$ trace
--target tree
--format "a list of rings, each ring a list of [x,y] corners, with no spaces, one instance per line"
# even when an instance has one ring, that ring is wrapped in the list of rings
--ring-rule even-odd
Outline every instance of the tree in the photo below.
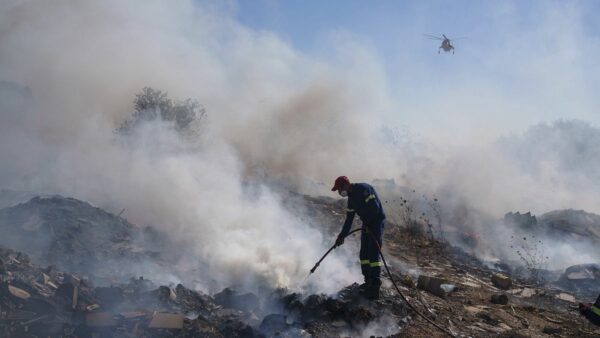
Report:
[[[120,134],[129,134],[142,123],[153,121],[159,119],[165,122],[172,123],[174,128],[180,132],[195,132],[200,122],[206,113],[205,108],[195,100],[188,99],[181,101],[174,101],[169,98],[167,93],[148,87],[144,87],[140,93],[136,94],[134,101],[134,111],[131,117],[122,123],[120,127],[115,131]]]

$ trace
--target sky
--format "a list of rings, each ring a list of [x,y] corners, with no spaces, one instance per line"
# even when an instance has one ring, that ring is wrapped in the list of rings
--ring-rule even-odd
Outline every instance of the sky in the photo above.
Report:
[[[489,140],[512,131],[519,132],[534,124],[562,119],[580,119],[596,125],[600,124],[597,93],[600,89],[600,67],[596,61],[600,46],[600,25],[596,19],[600,9],[600,2],[593,1],[295,1],[258,0],[236,2],[236,16],[243,25],[273,33],[303,53],[325,60],[332,60],[331,41],[341,36],[359,44],[381,68],[394,107],[388,115],[391,122],[407,125],[417,134],[444,136],[445,140],[470,142],[473,137]],[[456,54],[438,54],[439,41],[426,39],[424,34],[465,37],[454,42]]]

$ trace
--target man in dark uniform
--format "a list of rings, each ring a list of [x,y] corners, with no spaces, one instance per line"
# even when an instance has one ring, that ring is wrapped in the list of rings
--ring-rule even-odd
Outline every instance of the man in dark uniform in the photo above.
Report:
[[[592,323],[598,326],[600,326],[600,295],[599,295],[596,300],[595,304],[589,303],[579,303],[579,309],[581,314],[585,317]]]
[[[361,265],[361,268],[365,283],[360,286],[361,292],[363,292],[367,298],[373,300],[379,298],[379,294],[381,283],[381,269],[382,263],[380,259],[379,249],[381,248],[385,216],[381,203],[374,189],[371,185],[364,183],[350,183],[349,179],[345,176],[340,176],[335,181],[332,191],[338,191],[339,195],[343,197],[348,197],[346,220],[341,231],[336,240],[336,246],[340,246],[344,243],[344,239],[349,233],[355,214],[358,214],[363,224],[361,235],[361,245],[359,257]]]

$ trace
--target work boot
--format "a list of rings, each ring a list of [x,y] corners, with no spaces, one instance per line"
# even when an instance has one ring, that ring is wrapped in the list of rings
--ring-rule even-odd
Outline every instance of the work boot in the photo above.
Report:
[[[370,285],[370,286],[366,291],[365,295],[367,299],[372,300],[378,300],[380,296],[380,291],[381,281],[379,280],[374,280]]]
[[[371,279],[365,278],[365,282],[359,286],[359,293],[364,294],[366,294],[367,291],[370,287],[372,283],[371,284]]]

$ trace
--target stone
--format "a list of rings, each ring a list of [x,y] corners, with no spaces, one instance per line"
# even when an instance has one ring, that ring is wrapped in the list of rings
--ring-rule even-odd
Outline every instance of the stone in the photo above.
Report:
[[[497,273],[492,276],[491,280],[493,284],[493,285],[500,289],[507,290],[511,288],[512,284],[512,279],[509,277],[505,275],[500,273]]]
[[[508,304],[508,299],[507,295],[501,294],[494,294],[496,295],[492,295],[491,300],[492,303],[497,304],[504,305]]]
[[[441,298],[445,298],[447,294],[445,290],[440,286],[444,284],[448,284],[447,281],[440,278],[422,275],[418,277],[417,288],[427,291]]]

